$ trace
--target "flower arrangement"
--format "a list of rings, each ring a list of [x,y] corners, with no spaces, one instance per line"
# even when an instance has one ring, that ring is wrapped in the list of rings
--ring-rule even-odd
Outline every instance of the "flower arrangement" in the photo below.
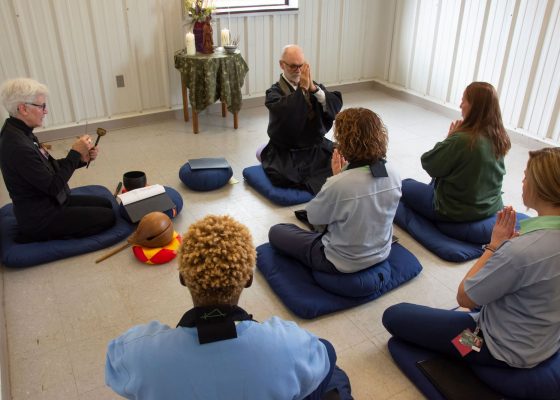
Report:
[[[183,0],[183,8],[185,16],[189,16],[191,19],[191,25],[197,22],[205,22],[211,15],[215,8],[212,4],[212,0]]]

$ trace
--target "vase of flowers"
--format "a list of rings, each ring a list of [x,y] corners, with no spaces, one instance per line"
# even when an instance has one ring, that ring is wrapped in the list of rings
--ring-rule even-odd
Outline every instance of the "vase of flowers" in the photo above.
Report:
[[[188,22],[189,27],[188,29],[192,31],[195,36],[195,44],[197,52],[203,52],[203,49],[205,25],[210,23],[212,13],[215,8],[210,0],[183,0],[183,11],[185,18]]]

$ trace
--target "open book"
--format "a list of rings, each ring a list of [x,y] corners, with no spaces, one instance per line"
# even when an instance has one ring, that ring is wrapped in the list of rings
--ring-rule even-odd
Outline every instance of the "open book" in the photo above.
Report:
[[[160,185],[153,185],[137,189],[118,195],[118,196],[128,215],[131,221],[134,223],[138,222],[144,215],[154,211],[166,211],[175,207],[175,205],[166,192],[164,186]]]

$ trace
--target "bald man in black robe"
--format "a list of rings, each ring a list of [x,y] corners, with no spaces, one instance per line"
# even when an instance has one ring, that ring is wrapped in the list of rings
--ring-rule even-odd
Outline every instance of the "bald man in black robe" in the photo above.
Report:
[[[279,81],[267,90],[265,104],[269,111],[268,135],[270,139],[261,154],[262,167],[274,186],[302,189],[314,194],[318,193],[327,178],[332,175],[331,162],[333,143],[324,137],[331,128],[336,115],[342,107],[342,95],[336,91],[330,92],[322,85],[315,82],[311,79],[309,64],[306,63],[302,49],[295,45],[288,45],[284,49],[279,63],[282,71]]]

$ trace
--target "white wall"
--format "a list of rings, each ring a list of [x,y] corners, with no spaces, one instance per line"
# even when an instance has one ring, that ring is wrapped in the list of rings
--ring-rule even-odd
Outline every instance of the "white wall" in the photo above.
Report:
[[[480,80],[492,83],[499,92],[504,122],[509,128],[522,133],[558,143],[560,139],[560,120],[558,116],[560,107],[560,0],[396,0],[395,22],[388,73],[380,81],[429,99],[456,107],[459,103],[465,86],[472,81]]]
[[[108,119],[172,109],[181,107],[180,75],[174,67],[173,53],[183,47],[185,29],[181,19],[181,0],[3,0],[0,4],[0,81],[20,76],[30,76],[47,84],[50,88],[48,127],[61,127]],[[213,24],[215,44],[222,28],[229,26],[232,35],[240,37],[240,49],[250,68],[244,87],[244,96],[263,96],[266,89],[276,80],[280,72],[277,61],[283,46],[292,42],[301,44],[311,65],[313,78],[329,84],[361,81],[383,76],[387,66],[394,5],[383,0],[314,0],[300,1],[300,12],[265,14],[215,16]],[[125,88],[116,88],[116,75],[124,75]],[[7,116],[2,108],[1,117]]]
[[[302,45],[311,64],[314,78],[329,85],[373,80],[454,108],[458,107],[464,87],[473,80],[485,80],[494,84],[500,93],[504,119],[507,126],[522,133],[560,143],[560,0],[300,0],[300,11],[271,14],[223,15],[214,17],[215,43],[221,28],[227,27],[240,38],[240,49],[250,68],[244,87],[244,97],[260,97],[280,73],[277,60],[283,45],[293,41]],[[0,8],[0,81],[19,76],[31,76],[47,84],[50,89],[48,127],[56,128],[181,108],[180,75],[174,68],[173,53],[183,47],[184,28],[181,19],[180,0],[1,0]],[[126,87],[116,88],[115,75],[124,75]],[[2,108],[0,118],[7,116]]]

